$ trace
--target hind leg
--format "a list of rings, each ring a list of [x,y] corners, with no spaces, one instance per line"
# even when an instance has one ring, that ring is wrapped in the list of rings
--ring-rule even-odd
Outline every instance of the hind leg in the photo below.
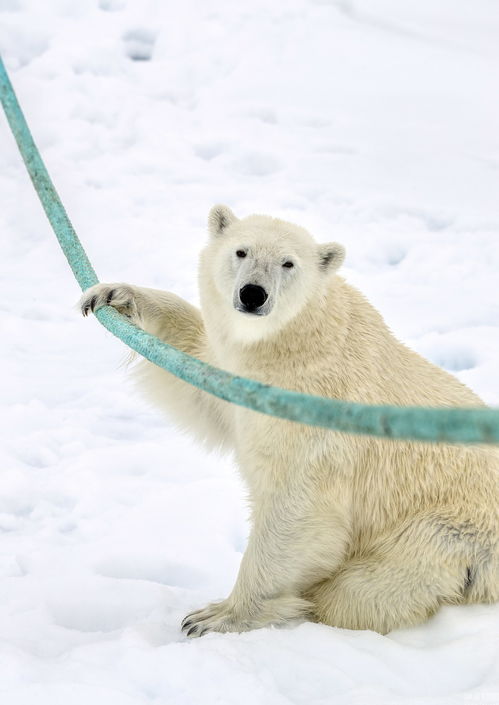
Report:
[[[381,559],[371,558],[367,560],[350,561],[336,576],[314,587],[307,597],[313,602],[315,615],[319,621],[334,626],[351,629],[368,629],[385,634],[395,629],[423,622],[436,612],[440,605],[460,602],[460,593],[465,583],[465,576],[455,571],[436,569],[431,573],[424,574],[414,566],[404,566],[387,558]]]
[[[383,538],[368,556],[351,559],[332,577],[314,586],[305,596],[313,603],[315,615],[318,621],[334,626],[352,629],[368,629],[385,634],[392,630],[417,624],[425,621],[443,604],[457,604],[466,602],[467,592],[472,589],[471,583],[474,569],[467,554],[466,543],[454,535],[457,527],[453,526],[450,539],[443,523],[425,520],[402,527],[397,536]]]

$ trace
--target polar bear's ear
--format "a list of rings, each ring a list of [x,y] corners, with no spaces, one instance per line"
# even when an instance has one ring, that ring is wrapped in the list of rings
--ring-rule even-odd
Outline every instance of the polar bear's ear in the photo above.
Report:
[[[208,227],[211,235],[217,237],[223,234],[224,231],[234,222],[238,220],[237,218],[229,207],[224,205],[214,205],[210,211],[208,217]]]
[[[339,268],[343,262],[345,257],[345,249],[340,243],[326,243],[328,244],[319,245],[318,250],[320,269],[325,272],[332,272]]]

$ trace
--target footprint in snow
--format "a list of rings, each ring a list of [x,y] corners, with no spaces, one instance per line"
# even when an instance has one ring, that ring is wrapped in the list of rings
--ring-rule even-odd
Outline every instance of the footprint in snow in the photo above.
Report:
[[[195,152],[197,156],[206,161],[209,161],[215,158],[221,154],[225,151],[225,147],[222,143],[212,142],[208,142],[203,144],[198,144],[195,148]]]
[[[123,35],[123,39],[125,46],[126,55],[133,61],[149,61],[151,60],[156,38],[155,32],[143,28],[129,31]]]
[[[281,169],[281,165],[274,157],[269,154],[258,152],[251,152],[244,155],[234,163],[235,170],[244,175],[253,176],[265,176],[273,174]]]
[[[473,352],[469,349],[462,347],[457,347],[455,348],[443,348],[434,352],[431,358],[435,364],[451,372],[460,372],[472,369],[477,366],[477,359]]]
[[[124,9],[126,4],[126,0],[99,0],[99,9],[110,12],[117,11]]]

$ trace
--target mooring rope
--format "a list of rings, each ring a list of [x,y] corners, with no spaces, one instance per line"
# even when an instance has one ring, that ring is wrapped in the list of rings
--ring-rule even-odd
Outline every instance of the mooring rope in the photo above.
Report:
[[[373,406],[309,395],[265,385],[253,380],[235,376],[205,363],[184,353],[136,327],[111,307],[106,306],[96,312],[97,319],[111,332],[131,348],[152,362],[190,384],[226,401],[263,413],[306,424],[349,433],[364,434],[395,439],[411,439],[425,441],[461,443],[499,443],[499,410],[479,409]],[[77,236],[45,167],[22,112],[0,56],[0,97],[6,116],[31,179],[51,225],[82,291],[99,282],[97,276]]]

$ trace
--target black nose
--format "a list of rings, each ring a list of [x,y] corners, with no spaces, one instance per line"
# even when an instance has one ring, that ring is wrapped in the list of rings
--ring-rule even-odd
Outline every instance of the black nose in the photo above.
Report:
[[[251,284],[247,284],[240,289],[239,296],[241,302],[247,311],[251,312],[262,306],[268,298],[268,296],[264,288],[260,286]]]

